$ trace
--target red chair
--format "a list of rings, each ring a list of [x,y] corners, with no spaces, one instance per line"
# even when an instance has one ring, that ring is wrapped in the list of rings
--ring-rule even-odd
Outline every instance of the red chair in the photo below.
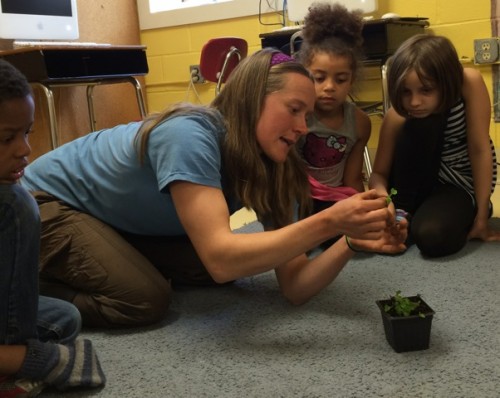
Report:
[[[200,72],[205,79],[211,82],[217,83],[216,90],[217,95],[220,91],[222,84],[226,82],[227,78],[240,61],[247,56],[248,48],[246,40],[236,37],[222,37],[209,40],[202,48],[200,60]]]

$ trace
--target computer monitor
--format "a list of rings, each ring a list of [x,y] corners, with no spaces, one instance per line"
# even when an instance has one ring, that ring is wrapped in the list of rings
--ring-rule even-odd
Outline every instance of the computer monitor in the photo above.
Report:
[[[310,6],[320,0],[287,0],[287,8],[288,18],[290,21],[299,22],[303,21],[307,13]],[[360,9],[366,14],[376,11],[377,7],[377,0],[329,0],[326,2],[335,3],[339,3],[343,5],[350,10]],[[326,0],[321,0],[320,2],[324,3]]]
[[[4,39],[25,40],[71,40],[78,39],[79,35],[77,11],[77,0],[0,0],[0,38]]]

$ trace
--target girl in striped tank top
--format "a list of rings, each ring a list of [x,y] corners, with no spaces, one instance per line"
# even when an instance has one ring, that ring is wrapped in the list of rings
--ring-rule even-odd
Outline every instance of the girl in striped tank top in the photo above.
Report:
[[[381,129],[378,147],[369,186],[385,196],[391,187],[397,190],[392,206],[406,212],[410,220],[409,243],[414,242],[423,254],[430,257],[444,256],[460,251],[469,239],[480,239],[484,241],[500,241],[500,232],[489,228],[488,221],[492,214],[492,206],[490,198],[496,183],[497,166],[494,147],[489,136],[491,105],[487,89],[480,72],[472,68],[463,68],[453,45],[446,37],[422,34],[414,36],[404,42],[389,61],[388,76],[388,92],[392,106],[385,115]]]

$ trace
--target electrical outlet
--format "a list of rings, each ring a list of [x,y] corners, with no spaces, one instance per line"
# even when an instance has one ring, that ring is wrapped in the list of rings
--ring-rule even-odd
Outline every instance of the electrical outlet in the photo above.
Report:
[[[190,65],[190,71],[191,81],[196,84],[204,83],[205,81],[201,73],[200,66],[201,65]]]
[[[499,38],[487,38],[485,39],[474,39],[474,62],[477,64],[491,64],[499,62]]]

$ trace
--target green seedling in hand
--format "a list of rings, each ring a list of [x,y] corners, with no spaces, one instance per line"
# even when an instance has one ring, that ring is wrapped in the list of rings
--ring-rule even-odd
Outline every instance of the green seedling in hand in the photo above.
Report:
[[[392,201],[392,197],[396,195],[397,194],[397,190],[395,188],[391,188],[389,195],[386,198],[386,202],[388,206]]]

